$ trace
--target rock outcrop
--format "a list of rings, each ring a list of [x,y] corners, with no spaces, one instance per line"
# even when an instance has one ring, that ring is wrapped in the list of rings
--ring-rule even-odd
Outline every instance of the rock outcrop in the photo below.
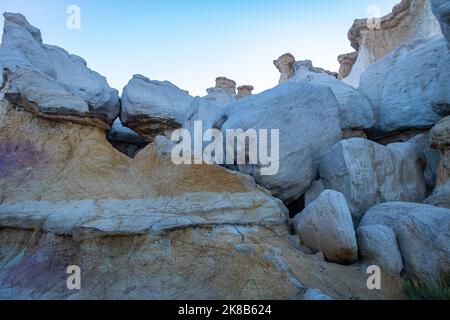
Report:
[[[288,53],[281,56],[276,60],[273,62],[275,66],[279,70],[281,74],[279,82],[280,84],[285,82],[291,78],[295,75],[294,65],[295,61],[295,57],[292,54]]]
[[[145,140],[150,142],[154,140],[157,135],[167,134],[176,129],[181,127],[185,118],[186,113],[193,99],[187,92],[180,89],[168,81],[153,81],[148,78],[141,75],[134,75],[125,88],[121,97],[122,103],[122,108],[120,117],[123,124],[140,134]]]
[[[401,255],[403,260],[404,268],[407,274],[420,280],[434,283],[443,279],[450,273],[450,210],[421,204],[400,202],[394,202],[381,204],[370,209],[366,214],[361,222],[361,227],[379,225],[383,225],[392,229],[395,233]],[[386,243],[386,247],[391,246]]]
[[[248,164],[238,167],[241,171],[252,174],[260,184],[272,191],[274,195],[289,203],[297,199],[307,190],[317,174],[320,158],[328,149],[342,138],[339,115],[339,104],[330,89],[324,86],[311,83],[289,81],[262,93],[229,104],[221,117],[217,119],[215,127],[221,128],[225,136],[228,129],[256,130],[267,129],[269,136],[272,129],[279,130],[279,144],[273,147],[279,147],[279,171],[274,175],[265,175],[260,171],[265,168],[259,161],[257,165]],[[269,139],[268,149],[272,145]]]
[[[109,129],[119,112],[120,104],[117,91],[109,87],[105,78],[88,68],[86,61],[79,57],[68,53],[59,47],[43,44],[40,31],[29,24],[25,17],[20,14],[4,13],[5,23],[0,52],[0,67],[3,72],[3,76],[0,87],[6,87],[3,91],[4,95],[9,102],[43,118],[66,121],[70,121],[97,126],[105,130]]]
[[[335,191],[329,190],[325,190],[319,197],[294,218],[294,228],[303,243],[314,252],[322,252],[328,261],[343,264],[350,264],[355,263],[358,259],[358,250],[354,228],[351,215],[346,201],[343,195]]]
[[[322,159],[320,167],[320,176],[326,188],[341,192],[346,198],[355,222],[359,221],[368,209],[379,203],[391,201],[403,201],[420,202],[424,200],[426,189],[421,163],[425,161],[424,149],[426,144],[426,136],[419,136],[407,142],[390,144],[386,147],[365,139],[355,138],[341,141],[326,152]]]
[[[341,80],[349,76],[358,56],[358,52],[354,52],[350,53],[344,54],[338,56],[338,61],[340,65],[340,67],[338,75],[338,79]]]
[[[251,96],[254,89],[254,87],[250,85],[242,85],[244,86],[240,86],[237,88],[238,92],[236,96],[236,99],[240,99],[247,96]]]
[[[107,136],[108,141],[118,150],[130,157],[134,157],[138,151],[145,147],[148,144],[141,137],[141,136],[132,130],[128,128],[123,126],[118,117],[114,122],[112,127]]]
[[[357,52],[358,56],[348,77],[344,79],[345,82],[358,88],[360,75],[368,68],[368,66],[386,56],[408,42],[420,39],[428,39],[436,35],[441,33],[438,23],[432,12],[429,0],[404,0],[397,4],[391,13],[381,18],[361,19],[357,19],[349,31],[348,36],[352,46]]]
[[[236,94],[236,82],[233,80],[229,79],[225,77],[219,77],[217,78],[216,79],[216,84],[215,88],[220,89],[222,89],[230,95],[235,96]]]

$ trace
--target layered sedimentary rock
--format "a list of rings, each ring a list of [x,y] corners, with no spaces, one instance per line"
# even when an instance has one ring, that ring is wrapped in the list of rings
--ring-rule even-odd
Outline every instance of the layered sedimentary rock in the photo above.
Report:
[[[371,64],[384,57],[398,48],[405,43],[420,39],[428,39],[436,35],[441,33],[438,23],[431,9],[430,1],[426,0],[404,0],[395,6],[391,13],[381,18],[361,19],[356,19],[348,34],[349,39],[353,48],[357,49],[358,56],[350,74],[344,81],[356,87],[359,85],[359,80],[360,76],[367,68]]]
[[[324,154],[320,167],[320,176],[326,188],[341,192],[346,198],[354,219],[357,223],[361,218],[366,210],[379,203],[391,201],[402,201],[421,202],[425,197],[426,186],[421,165],[425,158],[424,149],[427,141],[426,136],[419,136],[405,143],[397,143],[391,144],[386,147],[368,140],[357,138],[341,141]]]
[[[42,117],[57,120],[70,121],[97,126],[105,130],[109,128],[119,112],[120,105],[117,91],[109,87],[105,78],[88,68],[86,62],[82,58],[68,53],[59,47],[43,44],[40,30],[30,25],[24,16],[20,14],[4,13],[5,22],[0,53],[0,67],[3,71],[4,75],[1,81],[1,87],[8,87],[3,93],[10,102]]]
[[[330,89],[324,86],[312,83],[289,81],[262,93],[240,100],[228,105],[222,116],[216,120],[215,127],[220,127],[225,136],[228,129],[253,129],[258,130],[267,128],[269,141],[268,148],[271,149],[270,133],[272,129],[279,130],[279,144],[273,147],[279,147],[279,169],[275,175],[265,175],[261,173],[264,167],[259,160],[257,165],[247,164],[238,168],[256,177],[257,182],[271,190],[274,194],[285,201],[290,202],[298,198],[309,188],[310,184],[316,177],[320,159],[324,152],[342,138],[342,132],[340,127],[339,104]]]
[[[254,90],[254,87],[250,85],[242,85],[244,86],[240,86],[237,88],[238,92],[236,96],[237,99],[240,99],[244,97],[252,95],[252,91]]]
[[[416,203],[392,202],[378,205],[370,209],[364,217],[361,223],[361,227],[379,225],[383,225],[390,228],[394,231],[398,244],[399,250],[403,260],[404,268],[407,274],[420,280],[434,283],[448,277],[450,270],[450,210]],[[389,246],[393,245],[393,243],[386,245]]]
[[[442,36],[437,36],[429,40],[420,40],[406,44],[384,58],[371,65],[361,76],[360,90],[370,98],[374,109],[376,124],[371,131],[375,138],[389,133],[421,128],[425,129],[430,128],[440,120],[441,116],[435,112],[435,105],[443,106],[450,103],[449,79],[450,75],[450,58],[445,40]]]
[[[365,289],[366,271],[356,266],[346,267],[325,263],[322,259],[302,253],[285,225],[288,213],[282,203],[254,184],[251,178],[214,166],[174,166],[169,158],[171,143],[164,138],[157,139],[131,159],[111,147],[101,129],[67,122],[53,122],[36,118],[2,100],[0,119],[0,149],[2,154],[0,183],[2,188],[0,211],[0,298],[41,299],[187,299],[303,299],[308,288],[317,288],[333,298],[344,299],[357,296],[362,299],[402,297],[401,282],[397,277],[386,276],[384,292],[370,292]],[[69,291],[66,286],[67,266],[76,263],[83,272],[82,291]]]
[[[357,52],[351,52],[353,53],[343,54],[338,56],[338,61],[340,65],[340,67],[338,75],[338,79],[341,80],[349,76],[358,56]]]
[[[146,77],[141,75],[134,75],[125,88],[121,97],[122,103],[122,108],[120,117],[123,124],[137,132],[146,140],[152,142],[157,135],[166,134],[175,129],[180,127],[185,119],[185,115],[193,99],[189,94],[168,81],[153,81]]]
[[[343,264],[350,264],[355,263],[358,259],[358,248],[351,214],[344,196],[338,192],[330,190],[325,190],[315,201],[310,204],[300,213],[295,216],[294,221],[294,227],[296,232],[300,237],[302,243],[315,252],[322,251],[327,260],[333,262]]]
[[[229,94],[233,96],[237,95],[236,94],[236,82],[233,80],[229,79],[225,77],[219,77],[217,78],[216,79],[216,84],[215,88],[224,90]]]

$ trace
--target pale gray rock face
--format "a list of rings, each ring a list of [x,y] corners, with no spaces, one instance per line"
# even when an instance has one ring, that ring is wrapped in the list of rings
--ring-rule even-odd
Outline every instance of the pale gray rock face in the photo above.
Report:
[[[390,201],[410,201],[421,202],[425,197],[426,186],[420,163],[425,157],[423,150],[425,136],[421,135],[405,143],[397,143],[391,144],[386,147],[365,139],[355,138],[341,141],[328,151],[322,159],[320,167],[320,175],[325,187],[343,193],[347,200],[355,222],[359,221],[367,209],[379,203]]]
[[[254,176],[258,183],[271,190],[274,194],[286,202],[290,202],[300,197],[308,188],[317,175],[320,158],[328,149],[342,138],[339,115],[339,104],[330,89],[324,86],[300,82],[286,82],[274,88],[253,96],[240,100],[228,105],[222,116],[215,121],[215,127],[221,128],[225,135],[227,129],[267,129],[270,139],[270,129],[279,129],[279,148],[280,158],[278,174],[269,176],[261,174],[262,165],[250,165],[244,166],[239,169]],[[272,143],[268,143],[269,150]]]
[[[167,130],[172,130],[180,127],[185,119],[185,115],[193,99],[187,92],[182,90],[168,81],[153,81],[148,78],[141,75],[134,75],[122,92],[122,103],[121,120],[124,125],[136,131],[148,141],[152,141],[157,135],[162,134]]]
[[[369,97],[374,108],[375,117],[377,122],[372,131],[378,135],[409,129],[432,127],[442,117],[435,112],[436,106],[450,104],[449,78],[450,62],[448,51],[444,38],[440,35],[427,41],[421,40],[405,44],[389,55],[369,66],[361,76],[361,81],[359,89]]]
[[[353,222],[346,200],[342,194],[332,190],[325,190],[319,197],[294,218],[294,228],[304,244],[314,252],[323,252],[327,260],[333,262],[343,264],[352,264],[358,260],[358,250]]]
[[[370,101],[366,95],[325,72],[317,71],[310,63],[310,66],[297,63],[295,76],[290,81],[308,82],[325,86],[330,88],[339,103],[340,111],[341,125],[342,129],[366,129],[371,127],[375,124],[375,120],[372,106]]]
[[[406,273],[423,281],[438,281],[450,272],[450,210],[417,203],[392,202],[378,205],[369,210],[364,217],[361,223],[361,227],[377,225],[384,225],[392,229],[395,233],[403,260],[404,266]]]
[[[208,94],[204,97],[196,97],[190,105],[186,113],[187,115],[185,122],[184,120],[183,128],[188,129],[192,135],[194,128],[194,122],[201,121],[203,128],[203,132],[212,128],[214,122],[224,111],[224,107],[236,100],[234,96],[227,93],[224,89],[216,88],[211,88],[207,90]]]
[[[59,116],[79,122],[86,122],[108,127],[117,116],[120,108],[120,104],[117,90],[110,88],[105,78],[88,68],[86,62],[82,58],[68,53],[59,47],[43,44],[39,29],[31,26],[22,14],[4,13],[5,21],[4,30],[0,52],[0,66],[4,69],[8,69],[6,77],[9,84],[5,95],[7,99],[14,103],[25,104],[31,104],[28,109],[32,108],[34,113],[55,118]]]
[[[450,5],[449,1],[445,0],[431,0],[432,9],[439,22],[440,23],[442,32],[446,38],[449,44],[449,49],[450,47]]]
[[[400,274],[403,268],[403,263],[394,231],[389,227],[382,225],[371,225],[367,226],[364,226],[357,229],[357,238],[360,258],[366,265],[377,265],[383,270],[389,271],[395,273]]]

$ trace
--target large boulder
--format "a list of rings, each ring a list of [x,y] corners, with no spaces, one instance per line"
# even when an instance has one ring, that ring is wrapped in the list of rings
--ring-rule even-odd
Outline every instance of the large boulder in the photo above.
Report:
[[[379,225],[383,225],[392,229],[395,233],[406,273],[423,281],[436,282],[449,275],[450,271],[450,210],[417,203],[393,202],[378,205],[370,209],[366,214],[361,222],[361,227]]]
[[[357,239],[360,259],[367,265],[377,265],[383,270],[395,273],[400,274],[403,269],[403,263],[394,231],[389,227],[382,225],[370,225],[357,228]]]
[[[123,124],[137,132],[146,140],[152,142],[156,136],[169,133],[173,130],[181,127],[185,119],[185,115],[193,99],[189,94],[168,81],[153,81],[146,77],[141,75],[134,75],[125,87],[121,98],[122,102],[122,109],[120,117]]]
[[[6,98],[13,104],[45,118],[70,121],[99,126],[103,129],[108,129],[119,113],[120,105],[117,90],[110,88],[105,78],[88,68],[86,62],[82,58],[68,53],[59,47],[43,44],[40,31],[29,24],[25,17],[20,14],[4,13],[5,22],[0,53],[0,66],[4,73],[5,84],[1,79]]]
[[[279,171],[274,175],[262,175],[263,167],[259,161],[256,165],[250,164],[239,166],[239,170],[252,174],[260,184],[266,187],[283,200],[289,202],[297,199],[307,190],[317,174],[320,159],[327,150],[342,138],[339,115],[339,104],[330,89],[324,86],[310,83],[290,81],[259,94],[229,104],[221,117],[217,119],[215,126],[221,128],[225,137],[227,129],[267,129],[270,136],[271,129],[279,129],[279,146],[273,145],[279,148]]]
[[[317,68],[314,68],[310,61],[304,61],[295,63],[295,75],[290,81],[308,82],[325,86],[330,88],[339,103],[340,111],[341,125],[342,129],[366,129],[370,128],[375,124],[375,120],[372,106],[370,101],[366,95],[341,81],[340,81],[334,76]]]
[[[397,143],[391,144],[386,147],[371,141],[359,138],[355,138],[341,141],[326,152],[322,159],[320,167],[320,175],[325,188],[336,190],[343,193],[348,203],[355,222],[359,221],[367,209],[379,203],[390,201],[408,201],[421,202],[425,197],[426,187],[421,165],[425,158],[423,150],[427,140],[426,136],[421,135],[405,143]]]
[[[432,9],[440,24],[442,32],[446,38],[449,44],[449,49],[450,47],[450,3],[446,0],[431,0]]]
[[[352,46],[356,51],[357,57],[350,72],[346,71],[348,75],[343,81],[355,87],[358,87],[361,74],[372,64],[396,50],[405,43],[421,39],[428,39],[441,33],[438,22],[432,12],[429,0],[403,0],[393,8],[392,12],[380,18],[356,19],[348,33],[348,37]],[[377,15],[377,7],[370,6],[367,10],[372,10],[371,14]],[[341,63],[345,64],[347,60],[343,59]]]
[[[355,263],[358,259],[358,250],[353,222],[347,203],[343,195],[335,191],[329,190],[325,190],[319,197],[294,218],[294,229],[301,239],[302,243],[315,252],[322,252],[328,261],[343,264],[350,264]]]
[[[442,36],[437,36],[428,41],[420,40],[405,44],[391,54],[371,65],[367,69],[361,76],[360,90],[366,94],[371,100],[377,122],[371,131],[375,137],[385,135],[389,133],[412,129],[422,128],[426,129],[431,127],[440,120],[441,116],[435,112],[437,106],[450,103],[450,94],[448,88],[450,69],[450,60],[446,43]]]

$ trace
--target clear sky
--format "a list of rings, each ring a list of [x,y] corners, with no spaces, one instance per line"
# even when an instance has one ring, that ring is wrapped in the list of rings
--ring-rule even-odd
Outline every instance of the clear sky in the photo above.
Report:
[[[347,38],[347,33],[355,18],[369,18],[368,8],[375,4],[383,15],[390,12],[392,8],[399,0],[184,0],[130,0],[126,1],[102,0],[0,0],[0,11],[19,12],[25,15],[32,24],[41,29],[44,42],[60,46],[70,52],[83,57],[91,68],[107,77],[109,84],[121,91],[133,74],[142,74],[154,80],[168,80],[195,95],[205,95],[207,88],[214,86],[214,79],[218,76],[228,76],[239,84],[253,84],[256,93],[277,85],[279,74],[271,62],[283,53],[290,52],[299,60],[310,59],[317,66],[336,71],[339,66],[336,59],[339,54],[353,51]],[[81,30],[69,30],[65,24],[69,16],[66,12],[68,5],[78,5],[81,10]]]

